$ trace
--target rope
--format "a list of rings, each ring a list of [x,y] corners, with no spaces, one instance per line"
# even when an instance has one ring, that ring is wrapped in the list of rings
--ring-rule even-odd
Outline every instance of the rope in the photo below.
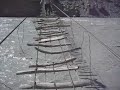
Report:
[[[79,29],[81,27],[93,37],[102,45],[110,52],[118,59],[119,59],[119,60],[116,61],[120,62],[120,57],[120,55],[119,55],[116,53],[110,48],[106,45],[93,34],[89,31],[83,26],[79,23],[66,14],[65,12],[60,9],[54,4],[52,5],[54,6],[59,10],[66,16],[76,23],[80,26]]]
[[[71,24],[71,29],[73,38],[72,39],[75,46],[75,41],[74,40],[75,36],[74,35],[72,25],[72,21]],[[79,81],[80,81],[79,74],[78,76],[78,72],[79,71],[75,70],[76,75]],[[71,54],[69,53],[70,58],[71,56]],[[62,29],[61,32],[63,33]],[[72,64],[74,64],[73,61]],[[67,45],[66,44],[66,46],[67,46]],[[73,48],[73,47],[72,46],[72,48]]]
[[[79,74],[78,76],[78,71],[76,70],[75,69],[75,73],[79,81],[80,81]],[[69,56],[72,57],[70,53],[69,52]],[[75,45],[75,41],[74,43],[73,41],[74,45]],[[72,64],[74,64],[73,61]],[[72,37],[74,38],[74,36]],[[74,39],[72,40],[74,41]],[[73,30],[72,29],[72,31],[73,31]],[[74,35],[74,34],[73,33],[73,35]],[[67,46],[67,45],[66,44],[66,46]]]
[[[45,83],[46,81],[46,71],[45,73]],[[45,53],[45,59],[46,61],[46,56],[47,56]],[[46,68],[46,67],[45,66],[45,68]],[[45,90],[46,90],[46,89],[45,88]]]
[[[17,32],[17,33],[19,45],[19,47],[24,55],[25,58],[25,53],[20,43],[19,32],[18,34],[19,26]]]
[[[8,86],[4,83],[0,82],[0,84],[4,84],[3,85],[10,90],[14,90]]]
[[[67,62],[66,65],[68,69],[69,75],[73,85],[74,90],[75,90],[75,86],[71,75]],[[63,51],[63,49],[61,45],[60,40],[58,40],[60,45],[61,50]],[[63,52],[64,60],[67,61],[65,57],[65,54]],[[63,31],[59,28],[59,29],[61,32]],[[67,46],[67,45],[66,44],[66,46]]]
[[[89,39],[89,53],[90,63],[89,61],[90,69],[90,76],[91,82],[91,86],[93,86],[92,83],[93,83],[92,79],[92,75],[91,71],[92,73],[91,67],[92,69],[91,57],[91,46],[90,35],[88,33]],[[91,88],[89,89],[91,90]]]
[[[72,24],[72,20],[71,23],[71,32],[72,30],[73,39],[73,41],[75,37],[74,34]],[[74,41],[74,43],[75,43],[75,42]]]
[[[54,68],[54,63],[53,61],[53,66],[54,76],[54,80],[56,80],[56,78]],[[53,82],[55,87],[56,87],[56,83],[54,82]],[[57,88],[55,89],[57,90]]]
[[[54,68],[54,63],[53,61],[53,66],[54,76],[54,80],[55,82],[56,78]],[[49,30],[50,37],[53,37],[52,36],[50,32]],[[56,87],[56,83],[54,82],[54,86]],[[51,38],[50,39],[50,44],[51,42]],[[57,90],[57,88],[55,89]],[[51,48],[52,50],[52,47]]]
[[[12,33],[25,21],[27,17],[23,19],[12,31],[0,42],[0,46]]]
[[[69,75],[73,85],[74,90],[75,90],[75,86],[71,75],[67,62],[66,65],[68,69]],[[64,54],[63,52],[64,60],[67,61]],[[62,47],[60,46],[62,51],[63,51]],[[58,42],[60,43],[60,41]],[[60,44],[60,45],[61,45],[62,44]]]
[[[38,52],[37,50],[37,55],[36,64],[35,73],[34,84],[34,88],[33,89],[35,90],[36,82],[37,71],[38,67],[37,68],[38,62]],[[39,49],[39,46],[38,47]]]
[[[90,66],[90,73],[91,71],[92,66],[91,57],[91,44],[90,35],[88,33],[89,39],[89,52],[90,64],[89,62]],[[92,79],[91,72],[90,74],[90,78]]]
[[[22,40],[22,44],[24,41],[24,23],[23,25],[23,31]]]

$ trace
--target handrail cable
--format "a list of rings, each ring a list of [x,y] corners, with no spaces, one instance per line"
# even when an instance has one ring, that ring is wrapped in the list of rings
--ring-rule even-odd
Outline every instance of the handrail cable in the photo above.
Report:
[[[10,90],[14,90],[13,89],[5,84],[6,83],[0,82],[0,84],[2,84],[7,88]]]
[[[37,56],[36,63],[35,74],[34,81],[34,85],[33,89],[35,90],[36,84],[36,80],[38,67],[37,68],[38,62],[38,55],[39,55],[37,50]],[[38,47],[39,49],[39,46]]]
[[[13,29],[1,42],[0,40],[0,45],[13,33],[21,24],[25,21],[27,17],[26,17]]]
[[[21,45],[19,35],[19,31],[18,33],[19,29],[19,26],[17,32],[17,33],[19,45],[20,50],[21,50],[24,55],[24,57],[26,57],[25,53]]]

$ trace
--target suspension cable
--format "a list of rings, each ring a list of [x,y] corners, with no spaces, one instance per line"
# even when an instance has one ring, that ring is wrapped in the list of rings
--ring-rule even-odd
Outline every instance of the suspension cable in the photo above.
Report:
[[[14,90],[13,89],[5,84],[6,83],[0,82],[0,84],[2,84],[7,88],[10,90]]]
[[[19,26],[17,32],[17,33],[19,45],[20,50],[21,50],[24,55],[24,57],[26,57],[25,53],[21,45],[19,35],[19,31],[18,33],[19,29]]]
[[[120,62],[120,56],[120,55],[116,53],[109,47],[99,39],[92,33],[89,31],[83,26],[79,23],[73,19],[63,11],[54,4],[52,4],[66,16],[76,23],[80,26],[79,29],[81,27],[93,37],[102,45],[110,52],[118,59],[119,59],[119,60],[116,61]]]
[[[25,21],[27,17],[25,17],[13,30],[0,42],[0,46],[13,32]]]

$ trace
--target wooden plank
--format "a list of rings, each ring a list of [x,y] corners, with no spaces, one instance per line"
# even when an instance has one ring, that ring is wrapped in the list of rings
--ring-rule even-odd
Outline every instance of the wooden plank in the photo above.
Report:
[[[48,27],[46,28],[51,27],[70,27],[70,25],[66,25],[62,24],[64,25],[60,24],[62,25],[49,25],[43,26],[40,28],[45,28]]]
[[[52,31],[50,32],[41,32],[37,35],[49,35],[60,34],[64,34],[62,35],[67,34],[69,33],[58,31]]]
[[[43,21],[49,22],[56,21],[60,19],[59,17],[57,18],[41,18],[40,21],[45,22]]]
[[[45,34],[52,34],[61,33],[65,33],[65,31],[55,30],[41,30],[40,33]]]
[[[60,62],[58,62],[54,63],[54,65],[64,64],[70,62],[74,61],[75,60],[77,59],[73,57],[71,58],[69,58],[63,61],[63,60]],[[37,65],[30,65],[29,67],[31,68],[40,67],[53,66],[53,64],[53,63],[50,64],[46,63],[48,64],[43,64],[39,65],[35,66]]]
[[[35,49],[43,53],[50,54],[59,54],[63,53],[70,52],[81,49],[80,47],[73,49],[61,51],[55,52],[45,51],[36,47],[35,48]]]
[[[58,27],[54,27],[44,28],[40,28],[36,27],[36,30],[47,30],[56,29],[57,31]]]
[[[38,24],[47,25],[55,25],[53,24],[57,25],[55,24],[60,24],[60,21],[55,21],[57,22],[38,22]]]
[[[37,73],[45,73],[58,72],[66,71],[71,70],[76,70],[80,67],[76,66],[69,66],[69,67],[68,69],[66,65],[66,67],[64,66],[60,66],[62,67],[58,67],[54,68],[54,71],[53,68],[46,68],[42,67],[37,69],[37,72],[34,70],[36,69],[31,68],[33,69],[28,70],[20,71],[16,73],[16,75],[20,75],[29,74],[35,74],[35,72]]]
[[[82,79],[86,79],[90,80],[90,78],[79,78]]]
[[[96,75],[78,75],[81,76],[98,76]]]
[[[59,45],[61,44],[49,45],[44,44],[38,43],[40,44],[33,43],[29,43],[26,45],[31,46],[35,46],[48,47],[56,47],[65,46],[72,45],[69,43],[63,44]]]
[[[94,84],[89,81],[91,80],[86,80],[84,81],[73,81],[73,82],[72,84],[72,82],[56,83],[37,83],[37,86],[36,84],[35,89],[62,89],[69,88],[73,88],[73,83],[75,84],[74,85],[75,89],[77,87],[82,87],[92,85]],[[29,84],[24,84],[20,86],[20,89],[33,89],[34,87],[33,83]]]
[[[101,88],[103,87],[97,86],[90,86],[88,87],[88,86],[84,88]]]
[[[58,27],[70,27],[70,25],[49,25],[45,26],[37,27],[36,30],[39,30],[45,28]]]
[[[37,20],[32,23],[39,22],[55,22],[59,20],[61,18],[42,18],[39,20]]]
[[[43,39],[37,40],[35,40],[40,42],[38,43],[42,43],[55,41],[65,39],[65,37],[63,36],[57,36],[59,37],[54,37]]]
[[[61,33],[59,34],[58,34],[46,35],[46,37],[51,37],[56,36],[60,36],[64,35],[65,36],[69,34],[67,33]]]
[[[81,71],[78,73],[93,73],[91,72]]]
[[[45,33],[42,33],[38,34],[39,36],[43,35],[43,36],[47,37],[60,36],[67,35],[69,33],[51,33],[53,34]],[[39,38],[41,38],[40,36]],[[35,39],[36,39],[36,38],[35,37]]]

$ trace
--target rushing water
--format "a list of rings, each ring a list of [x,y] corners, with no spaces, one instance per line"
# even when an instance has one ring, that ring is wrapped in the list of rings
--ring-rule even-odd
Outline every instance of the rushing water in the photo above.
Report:
[[[28,69],[28,65],[31,64],[35,63],[35,58],[36,52],[33,52],[34,48],[33,48],[26,46],[27,42],[33,42],[33,37],[37,34],[31,18],[26,19],[20,26],[20,27],[15,30],[8,38],[4,41],[0,47],[0,90],[11,90],[8,88],[4,86],[6,85],[14,90],[19,90],[19,86],[22,84],[27,83],[33,81],[34,77],[34,75],[32,75],[16,76],[16,72],[21,70]],[[120,70],[119,63],[113,55],[109,52],[94,39],[92,37],[91,43],[92,55],[92,59],[93,69],[94,67],[102,78],[103,82],[109,87],[105,90],[120,90],[119,84],[120,82],[119,78],[120,74]],[[120,49],[114,46],[120,45],[120,38],[119,40],[120,34],[120,19],[95,19],[97,18],[91,19],[86,18],[78,19],[77,17],[76,21],[78,21],[101,40],[102,41],[117,53],[120,54]],[[2,40],[13,28],[19,24],[19,22],[23,20],[23,18],[0,18],[0,40]],[[83,28],[78,28],[78,26],[73,24],[75,40],[76,46],[80,46],[81,44],[83,33]],[[69,81],[68,74],[59,73],[56,73],[56,78],[59,78],[55,81],[58,82],[65,81]],[[83,44],[84,44],[83,48],[85,53],[89,55],[88,47],[89,43],[87,34],[85,34],[86,39],[85,39]],[[53,56],[47,56],[47,61],[52,62],[57,58]],[[44,54],[40,54],[40,58],[41,62],[39,63],[43,63],[46,59]],[[36,80],[43,81],[44,81],[44,74],[42,74],[36,78],[38,79]],[[53,81],[53,77],[50,76],[54,74],[47,75],[48,78],[45,80],[50,82]],[[69,21],[69,19],[68,19],[64,19],[62,20]],[[64,77],[62,77],[62,74],[63,74]],[[76,77],[73,78],[76,80]],[[79,90],[81,89],[77,89],[75,90]],[[72,36],[72,32],[71,35],[69,36]],[[79,31],[81,30],[82,32]]]
[[[18,29],[11,34],[12,35],[8,37],[3,43],[0,47],[0,84],[1,82],[0,86],[0,90],[9,90],[9,88],[7,88],[1,83],[3,83],[10,87],[14,90],[18,90],[18,88],[20,84],[23,81],[24,82],[23,78],[20,79],[20,76],[19,79],[16,75],[16,73],[17,71],[22,69],[22,67],[25,67],[31,62],[27,61],[29,60],[23,57],[28,53],[28,48],[25,48],[26,46],[25,47],[24,43],[29,40],[28,36],[33,34],[29,31],[34,30],[34,28],[32,24],[28,18],[26,21],[22,23]],[[19,24],[19,22],[24,18],[0,18],[0,40],[2,40],[12,29],[13,31],[13,28]],[[24,34],[28,33],[30,35],[24,35]],[[23,48],[24,46],[24,51],[22,51],[22,46]]]
[[[35,30],[35,28],[32,22],[32,19],[29,18],[23,22],[16,30],[4,41],[0,47],[0,90],[9,90],[9,86],[11,88],[14,90],[19,90],[19,86],[22,84],[30,82],[34,80],[34,75],[30,75],[16,76],[16,72],[22,70],[28,69],[28,65],[35,63],[36,57],[36,53],[34,49],[35,48],[29,47],[25,44],[29,43],[27,42],[31,43],[34,41],[33,38],[37,34]],[[0,18],[0,40],[1,40],[16,26],[24,19],[22,18]],[[47,62],[52,62],[58,58],[58,60],[60,56],[49,56],[47,54],[45,59],[45,55],[41,53],[39,57],[40,59],[40,63],[45,62],[45,61]],[[69,75],[65,73],[56,73],[56,78],[58,78],[55,82],[65,81],[69,81]],[[54,79],[53,74],[48,74],[50,75],[47,75],[46,81],[50,82],[54,81]],[[39,80],[43,82],[45,81],[43,77],[45,77],[44,73],[37,76],[37,81],[39,81]],[[4,86],[7,85],[8,87],[7,87]],[[47,61],[46,60],[47,57],[47,60]],[[76,78],[75,76],[74,78]],[[62,77],[63,76],[65,77]]]

